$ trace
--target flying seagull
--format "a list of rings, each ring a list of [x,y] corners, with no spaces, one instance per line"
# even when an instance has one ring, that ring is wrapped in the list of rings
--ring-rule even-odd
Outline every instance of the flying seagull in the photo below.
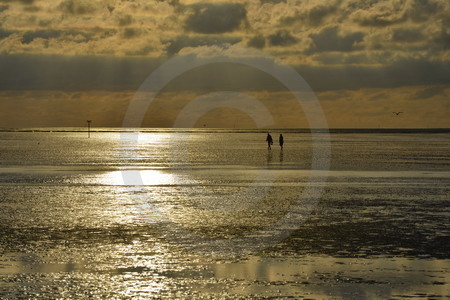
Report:
[[[398,116],[399,115],[404,112],[391,112],[394,114]]]

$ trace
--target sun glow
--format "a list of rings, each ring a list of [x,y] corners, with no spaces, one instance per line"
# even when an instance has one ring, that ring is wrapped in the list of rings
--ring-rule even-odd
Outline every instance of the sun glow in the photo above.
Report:
[[[133,176],[138,172],[142,180],[142,185],[150,186],[165,185],[173,185],[178,183],[180,179],[176,175],[157,170],[142,170],[138,171],[134,170],[123,170],[119,171],[114,171],[105,173],[100,176],[97,181],[98,184],[107,185],[117,185],[121,186],[126,185],[123,180],[128,176]]]

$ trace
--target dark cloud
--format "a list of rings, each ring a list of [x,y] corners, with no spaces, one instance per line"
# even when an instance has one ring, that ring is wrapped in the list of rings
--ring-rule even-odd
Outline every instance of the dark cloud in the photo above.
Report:
[[[142,31],[138,28],[124,28],[123,33],[122,31],[122,36],[127,39],[134,38],[140,36],[141,32]]]
[[[295,44],[299,41],[286,30],[280,30],[275,33],[269,36],[268,38],[271,45],[276,46],[287,46]]]
[[[26,32],[23,34],[22,43],[27,44],[28,44],[37,38],[45,38],[43,39],[57,38],[59,37],[64,33],[59,30],[54,30],[48,29],[50,30],[44,30],[30,31]]]
[[[142,83],[163,61],[155,59],[145,58],[82,57],[15,55],[0,55],[0,90],[49,90],[72,91],[103,90],[115,91],[126,90],[137,90]],[[212,64],[194,69],[171,81],[164,91],[180,91],[184,90],[207,91],[234,90],[280,90],[284,87],[269,75],[263,72],[243,65],[222,63],[223,64]]]
[[[369,17],[358,20],[359,25],[363,26],[374,27],[381,27],[393,25],[401,23],[405,21],[406,19],[404,16],[391,18],[383,16],[371,16],[373,17]]]
[[[420,41],[424,39],[424,37],[420,29],[401,28],[397,28],[393,30],[392,40],[396,42],[409,43]]]
[[[155,50],[155,49],[152,45],[148,45],[148,44],[137,48],[137,49],[126,50],[125,53],[126,55],[137,56],[143,56],[147,55],[151,52]]]
[[[449,50],[450,48],[450,33],[446,32],[446,31],[444,28],[439,35],[439,36],[434,39],[435,43],[444,50]]]
[[[208,64],[198,68],[195,68],[172,80],[163,91],[199,91],[205,93],[219,91],[272,91],[287,90],[283,85],[268,74],[259,70],[250,67],[245,65],[232,63],[216,63],[212,64]]]
[[[439,2],[431,0],[413,0],[407,13],[409,18],[414,22],[423,22],[429,20],[430,16],[434,15],[442,9],[444,7]]]
[[[190,13],[186,20],[185,24],[187,29],[198,33],[212,34],[230,32],[236,30],[246,18],[246,10],[243,4],[235,3],[222,3],[218,4],[206,3],[199,3],[188,6],[188,12]]]
[[[9,30],[5,30],[0,28],[0,39],[2,39],[6,37],[7,37],[13,33],[15,32]]]
[[[347,52],[351,51],[356,50],[356,43],[361,42],[365,35],[361,32],[344,33],[344,34],[339,33],[338,26],[335,27],[328,27],[323,29],[319,33],[315,34],[310,34],[309,37],[313,40],[313,44],[306,52],[310,54],[316,52],[334,51]]]
[[[106,7],[110,14],[111,13],[115,10],[115,7],[111,5],[107,5]]]
[[[357,0],[350,0],[346,2],[346,6],[347,10],[351,11],[362,10],[368,10],[375,4],[380,2],[380,0],[363,0],[365,1]]]
[[[38,20],[37,24],[39,25],[37,26],[44,27],[48,27],[55,21],[51,19],[40,19],[42,20]]]
[[[403,23],[409,20],[418,23],[429,21],[430,18],[437,19],[441,18],[444,19],[449,17],[440,13],[445,11],[445,1],[427,0],[415,0],[407,1],[403,0],[403,1],[392,2],[388,1],[366,1],[361,1],[360,5],[356,5],[355,2],[350,2],[346,7],[350,9],[354,9],[353,20],[362,26],[380,27]]]
[[[427,99],[432,97],[438,95],[444,94],[444,88],[442,87],[430,87],[416,92],[413,96],[412,98],[415,99]]]
[[[18,2],[24,4],[29,5],[34,3],[34,0],[0,0],[0,2],[7,3]]]
[[[261,49],[265,47],[265,43],[266,43],[264,36],[260,35],[257,35],[252,38],[247,42],[247,46],[259,49]]]
[[[382,27],[400,23],[405,22],[408,18],[405,12],[406,1],[401,1],[395,2],[371,0],[372,1],[358,1],[361,3],[350,2],[347,6],[348,10],[352,13],[352,20],[362,26],[377,27]]]
[[[121,58],[86,56],[30,55],[0,55],[0,90],[55,90],[72,91],[95,90],[136,90],[146,77],[162,62],[160,59],[140,58]]]
[[[260,0],[261,4],[265,4],[268,3],[272,4],[285,3],[288,1],[284,0]]]
[[[404,22],[407,19],[403,16],[405,15],[399,16],[388,16],[384,14],[382,15],[365,15],[356,17],[355,20],[358,24],[362,26],[375,27],[381,27],[388,26]]]
[[[331,1],[327,4],[317,5],[305,10],[302,10],[299,14],[283,18],[281,22],[285,25],[291,25],[298,21],[304,23],[314,26],[317,26],[323,23],[326,17],[336,12],[341,1],[337,1],[333,2]]]
[[[117,24],[120,26],[125,26],[129,25],[133,23],[133,19],[132,16],[127,14],[128,15],[121,15],[117,17]]]
[[[73,30],[68,30],[46,29],[41,30],[37,30],[22,32],[22,44],[30,44],[33,40],[38,38],[47,39],[57,38],[64,41],[68,40],[72,41],[81,42],[86,42],[93,39],[94,35],[94,32],[89,32]],[[77,37],[75,41],[74,37]],[[0,35],[1,37],[1,32]]]
[[[330,66],[298,66],[297,70],[311,86],[315,91],[347,89],[374,88],[390,88],[406,86],[450,84],[450,62],[445,62],[429,61],[423,58],[421,59],[401,59],[389,65],[383,66],[360,66],[356,65]]]
[[[58,7],[62,12],[70,14],[82,15],[83,14],[88,14],[92,13],[96,11],[96,9],[92,2],[83,1],[77,0],[63,0],[59,5]]]
[[[178,53],[182,49],[186,47],[192,47],[207,46],[229,44],[235,44],[241,41],[241,38],[237,37],[223,36],[208,36],[203,36],[192,37],[184,36],[179,36],[175,39],[167,41],[166,42],[168,45],[166,49],[166,52],[169,56]]]
[[[0,55],[0,90],[58,90],[71,91],[94,90],[136,90],[139,86],[164,60],[147,58],[82,57],[15,55]],[[403,59],[386,66],[367,66],[357,65],[323,66],[301,65],[296,67],[297,72],[310,84],[314,91],[371,88],[391,88],[405,86],[442,86],[450,84],[450,62],[428,61],[424,59]],[[190,90],[280,90],[285,89],[280,83],[268,74],[241,65],[221,63],[209,65],[195,69],[173,82],[168,89],[172,91],[185,89]],[[416,96],[424,97],[440,92],[437,90],[427,90]]]
[[[337,7],[338,6],[332,5],[319,5],[314,7],[309,11],[308,16],[308,20],[314,25],[316,25],[321,24],[323,19],[328,15],[336,11]]]

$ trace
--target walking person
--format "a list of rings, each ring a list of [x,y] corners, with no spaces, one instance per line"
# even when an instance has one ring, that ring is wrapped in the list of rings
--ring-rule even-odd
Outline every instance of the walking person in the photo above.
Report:
[[[266,141],[268,144],[268,150],[272,149],[271,148],[272,143],[273,145],[273,140],[269,132],[267,135]]]
[[[282,151],[283,149],[284,139],[282,134],[280,134],[279,139],[279,144],[281,148]]]

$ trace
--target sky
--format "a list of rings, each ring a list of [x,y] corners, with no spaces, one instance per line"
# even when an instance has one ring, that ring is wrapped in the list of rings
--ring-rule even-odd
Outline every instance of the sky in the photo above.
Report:
[[[272,59],[274,63],[292,68],[308,83],[315,95],[330,128],[450,128],[450,0],[257,0],[223,1],[163,0],[0,0],[0,127],[86,126],[86,120],[91,118],[93,127],[122,127],[129,104],[142,90],[142,84],[156,70],[180,55],[196,60],[203,55],[230,56],[252,61],[259,58]],[[197,115],[196,127],[261,127],[249,110],[264,107],[273,117],[271,127],[304,128],[312,126],[291,90],[272,75],[245,64],[220,62],[192,68],[169,81],[159,92],[144,113],[142,127],[173,127],[185,107],[191,102],[201,106],[210,101],[225,105],[232,102],[218,102],[225,94],[234,98],[232,107],[218,107]],[[393,112],[404,112],[396,116]]]

